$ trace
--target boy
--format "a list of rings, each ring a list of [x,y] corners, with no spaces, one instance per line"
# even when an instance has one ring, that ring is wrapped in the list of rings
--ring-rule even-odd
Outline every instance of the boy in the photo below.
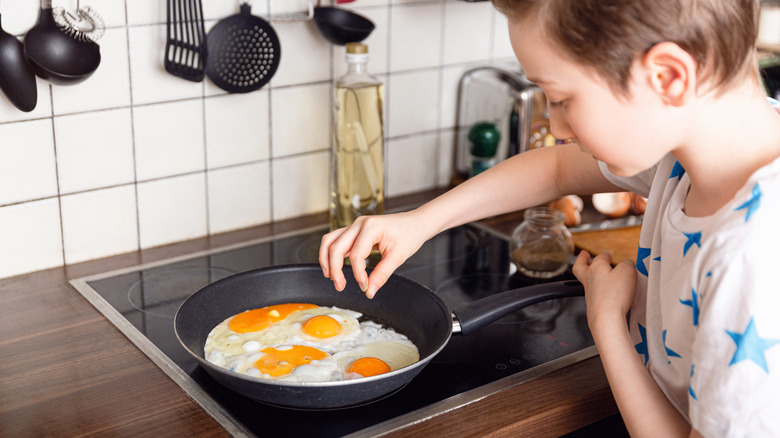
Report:
[[[582,251],[572,269],[585,288],[588,322],[621,414],[631,435],[674,436],[780,436],[780,287],[776,286],[777,265],[773,257],[780,240],[780,116],[764,96],[757,75],[754,43],[757,32],[758,0],[493,0],[495,6],[508,17],[510,38],[517,57],[530,80],[540,85],[548,96],[552,135],[575,142],[517,155],[415,210],[394,215],[360,218],[352,226],[324,235],[319,257],[324,273],[341,290],[346,282],[340,270],[348,255],[358,282],[371,298],[394,270],[436,232],[480,218],[537,205],[569,193],[587,194],[629,189],[649,198],[635,266],[623,262],[613,268],[608,254],[592,258]],[[384,257],[368,278],[364,260],[375,245]]]

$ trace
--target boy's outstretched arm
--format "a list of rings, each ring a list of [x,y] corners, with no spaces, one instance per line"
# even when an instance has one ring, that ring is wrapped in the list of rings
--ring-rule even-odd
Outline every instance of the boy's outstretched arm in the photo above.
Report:
[[[626,320],[626,316],[633,300],[636,286],[636,272],[633,263],[625,261],[612,268],[610,254],[603,254],[593,258],[585,251],[581,251],[573,268],[574,275],[585,285],[588,324],[599,352],[613,395],[631,437],[671,437],[700,436],[677,411],[662,392],[636,353]]]
[[[525,152],[506,160],[489,170],[474,177],[417,209],[408,212],[379,216],[361,216],[351,226],[328,233],[323,237],[319,254],[319,260],[325,276],[330,278],[339,291],[347,285],[342,270],[345,256],[349,258],[356,280],[369,297],[373,296],[391,274],[427,240],[444,230],[476,220],[541,204],[567,194],[576,193],[583,194],[619,190],[605,179],[592,156],[580,150],[575,143]],[[380,251],[382,258],[369,277],[366,272],[365,260],[374,247]]]

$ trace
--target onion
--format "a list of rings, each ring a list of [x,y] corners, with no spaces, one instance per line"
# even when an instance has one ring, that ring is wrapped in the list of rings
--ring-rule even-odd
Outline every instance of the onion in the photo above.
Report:
[[[601,193],[592,195],[592,202],[595,209],[599,212],[611,218],[616,218],[625,216],[630,210],[632,199],[630,192],[617,192],[613,193]]]

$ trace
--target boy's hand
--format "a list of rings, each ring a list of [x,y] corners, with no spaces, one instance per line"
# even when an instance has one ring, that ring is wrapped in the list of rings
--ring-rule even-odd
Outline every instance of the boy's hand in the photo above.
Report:
[[[629,261],[623,261],[613,268],[611,264],[613,258],[607,253],[599,255],[591,260],[590,253],[582,250],[572,268],[573,273],[584,286],[588,321],[591,331],[595,332],[601,321],[621,321],[625,326],[625,318],[633,301],[636,288],[636,271],[634,265]]]
[[[319,253],[319,261],[325,277],[332,280],[336,289],[340,291],[346,287],[346,281],[342,269],[345,257],[348,257],[356,280],[368,298],[373,298],[378,289],[383,286],[390,276],[401,264],[418,250],[428,237],[422,231],[422,215],[413,211],[388,215],[361,216],[350,226],[333,231],[323,236]],[[366,271],[366,259],[375,247],[381,254],[381,260],[376,266],[369,277]]]

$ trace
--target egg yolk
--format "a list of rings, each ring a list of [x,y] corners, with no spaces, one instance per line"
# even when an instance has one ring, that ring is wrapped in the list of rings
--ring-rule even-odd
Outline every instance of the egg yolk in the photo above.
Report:
[[[364,357],[354,361],[347,370],[348,373],[356,373],[361,375],[364,377],[368,377],[386,373],[392,371],[389,365],[380,359],[372,357]]]
[[[289,348],[278,349],[271,347],[262,350],[263,356],[255,363],[255,367],[262,372],[270,375],[276,377],[288,374],[293,371],[296,367],[310,363],[313,360],[321,360],[329,355],[323,351],[312,347],[298,345],[294,345]]]
[[[332,317],[325,315],[318,315],[307,320],[303,325],[302,330],[309,335],[318,338],[328,338],[339,334],[342,329],[341,324]]]
[[[229,328],[235,332],[240,333],[254,332],[262,330],[268,327],[273,323],[283,320],[289,315],[294,312],[305,309],[316,308],[317,306],[312,304],[296,303],[289,303],[270,306],[246,311],[235,316],[229,323]]]

